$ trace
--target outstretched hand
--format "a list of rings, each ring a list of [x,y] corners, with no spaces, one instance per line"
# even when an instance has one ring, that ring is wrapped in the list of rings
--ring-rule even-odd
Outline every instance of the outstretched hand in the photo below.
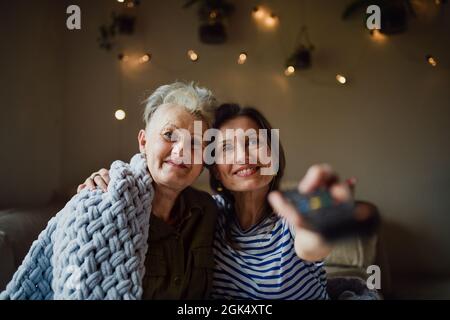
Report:
[[[269,194],[268,200],[276,213],[294,227],[295,233],[295,249],[299,257],[305,260],[314,261],[321,260],[327,256],[331,250],[329,244],[325,242],[321,235],[307,228],[304,220],[295,207],[278,191],[274,191]],[[354,180],[347,182],[340,182],[338,176],[328,164],[319,164],[310,167],[298,186],[298,191],[303,194],[309,194],[321,188],[327,188],[336,203],[352,201],[352,195]]]

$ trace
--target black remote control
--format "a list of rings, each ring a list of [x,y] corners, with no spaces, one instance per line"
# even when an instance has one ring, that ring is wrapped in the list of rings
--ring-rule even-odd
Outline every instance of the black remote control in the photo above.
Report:
[[[295,189],[283,192],[284,196],[295,206],[304,219],[308,228],[321,234],[326,241],[332,242],[357,236],[370,236],[374,234],[378,227],[380,218],[378,212],[374,206],[361,202],[355,202],[337,203],[327,190],[321,189],[312,193],[307,195],[301,194]]]

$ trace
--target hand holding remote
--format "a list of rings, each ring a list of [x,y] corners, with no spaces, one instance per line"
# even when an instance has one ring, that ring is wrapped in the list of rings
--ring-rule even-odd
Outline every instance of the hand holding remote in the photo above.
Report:
[[[372,210],[368,207],[353,201],[342,202],[340,203],[334,200],[329,192],[323,188],[307,195],[299,193],[298,190],[289,190],[282,193],[297,210],[298,214],[302,215],[304,219],[306,227],[321,234],[326,241],[331,242],[355,236],[370,236],[377,228],[379,221],[376,211]]]
[[[352,192],[354,181],[352,180],[346,183],[339,182],[337,175],[330,166],[325,164],[312,166],[300,183],[298,189],[285,191],[284,193],[274,192],[269,196],[269,201],[277,213],[295,227],[299,231],[310,230],[308,238],[317,238],[315,243],[321,243],[320,238],[329,243],[345,238],[356,236],[370,235],[375,231],[380,219],[376,209],[353,200]],[[321,245],[309,245],[312,251]]]

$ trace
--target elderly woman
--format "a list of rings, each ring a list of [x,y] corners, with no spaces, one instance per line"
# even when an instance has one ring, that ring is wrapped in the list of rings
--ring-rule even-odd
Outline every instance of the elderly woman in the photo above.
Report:
[[[61,216],[59,225],[51,221],[32,248],[2,297],[13,299],[53,299],[55,281],[64,286],[56,298],[95,299],[201,299],[209,296],[212,283],[212,270],[213,266],[212,243],[217,214],[217,209],[213,200],[208,194],[190,187],[203,170],[203,164],[186,158],[184,153],[191,151],[191,156],[202,149],[202,133],[194,131],[194,123],[200,120],[204,132],[210,125],[216,101],[210,91],[192,84],[178,83],[160,86],[147,100],[144,114],[145,130],[140,130],[138,136],[139,149],[142,155],[136,155],[143,169],[138,177],[129,176],[131,170],[122,170],[119,175],[123,179],[104,194],[97,190],[85,190],[71,200],[82,199],[72,206],[70,201],[61,212],[68,208],[73,211]],[[57,279],[59,270],[69,263],[82,269],[81,279]],[[136,218],[138,211],[146,211],[143,203],[152,197],[151,212]],[[135,187],[128,192],[122,193],[126,183],[136,183]],[[67,249],[66,254],[50,254],[62,246]],[[151,191],[152,196],[141,195],[142,201],[136,195],[143,190]],[[61,274],[76,277],[76,272],[62,270]],[[115,201],[117,197],[125,197],[108,208],[108,200]],[[94,175],[86,182],[99,181],[99,176]],[[137,272],[132,273],[138,263],[140,267]],[[139,226],[149,226],[149,230],[143,229]],[[147,253],[144,257],[137,250]],[[190,133],[183,136],[179,131]],[[72,287],[64,288],[73,281]],[[149,221],[140,221],[149,216]],[[140,179],[149,175],[148,180]]]
[[[148,98],[144,114],[146,129],[139,132],[138,139],[140,152],[146,154],[149,171],[153,179],[155,192],[150,220],[149,245],[146,262],[146,273],[143,283],[143,299],[198,299],[208,297],[211,284],[213,262],[211,246],[216,218],[216,207],[208,194],[190,187],[203,170],[203,164],[192,161],[183,162],[183,146],[190,144],[193,158],[196,147],[202,147],[202,136],[195,136],[194,121],[203,121],[203,131],[210,126],[216,101],[210,91],[191,84],[175,83],[160,87]],[[189,136],[172,136],[181,129],[190,132]],[[193,141],[183,141],[189,138]]]

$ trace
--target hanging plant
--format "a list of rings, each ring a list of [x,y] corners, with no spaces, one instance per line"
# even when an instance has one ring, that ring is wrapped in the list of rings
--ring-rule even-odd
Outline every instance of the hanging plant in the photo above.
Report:
[[[365,11],[366,8],[371,5],[379,5],[381,12],[381,27],[380,32],[387,35],[395,34],[405,32],[408,26],[408,19],[411,17],[416,17],[422,14],[426,7],[427,8],[439,6],[446,3],[447,0],[434,1],[424,0],[357,0],[350,3],[345,9],[342,15],[342,20],[347,20],[356,13],[361,11]],[[365,26],[366,16],[364,16],[364,24]]]
[[[100,34],[97,40],[99,44],[100,48],[110,51],[114,47],[115,43],[114,39],[118,35],[131,35],[135,32],[135,28],[136,16],[126,13],[117,14],[114,12],[112,12],[111,17],[111,23],[102,25],[99,28]],[[123,3],[126,8],[135,8],[140,4],[140,0],[130,0]]]
[[[232,14],[234,11],[234,5],[225,0],[189,0],[184,4],[183,8],[188,8],[199,2],[198,15],[200,21],[199,34],[200,41],[207,44],[221,44],[226,42],[227,38],[226,24],[227,20]]]
[[[342,15],[342,19],[348,19],[357,12],[364,10],[364,14],[366,8],[371,5],[379,5],[381,12],[381,27],[380,32],[387,35],[405,32],[408,24],[408,15],[415,16],[415,13],[409,0],[357,0],[349,4],[344,11]],[[366,16],[364,16],[364,26],[366,20]]]
[[[314,46],[310,40],[307,28],[306,26],[302,26],[302,27],[297,38],[297,47],[293,54],[289,57],[286,63],[286,67],[292,66],[296,70],[307,69],[311,67],[312,59],[312,51],[314,50]]]

